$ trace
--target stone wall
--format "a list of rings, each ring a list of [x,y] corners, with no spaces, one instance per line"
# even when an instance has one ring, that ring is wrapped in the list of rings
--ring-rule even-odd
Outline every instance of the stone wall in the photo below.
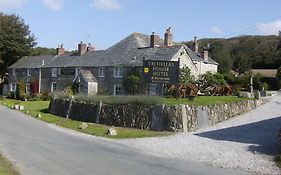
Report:
[[[155,106],[135,105],[130,104],[126,105],[113,105],[97,103],[98,104],[91,103],[79,102],[68,100],[52,99],[49,106],[49,111],[50,113],[80,121],[92,122],[112,126],[121,127],[136,128],[146,130],[151,130],[179,132],[187,132],[194,131],[201,128],[207,127],[226,120],[237,115],[247,112],[261,105],[261,101],[257,100],[246,100],[234,103],[229,103],[225,104],[204,106],[184,105],[159,105]]]

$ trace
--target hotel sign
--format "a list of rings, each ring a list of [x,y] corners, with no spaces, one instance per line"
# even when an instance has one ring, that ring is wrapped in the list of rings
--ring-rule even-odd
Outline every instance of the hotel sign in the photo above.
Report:
[[[169,84],[176,84],[178,83],[179,65],[179,61],[164,61],[148,60],[144,60],[143,63],[143,69],[144,79],[146,83],[150,83]]]

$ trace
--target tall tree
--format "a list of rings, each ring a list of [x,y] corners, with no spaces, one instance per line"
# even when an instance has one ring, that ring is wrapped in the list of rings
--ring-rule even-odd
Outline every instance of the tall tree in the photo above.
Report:
[[[2,13],[0,13],[0,77],[3,77],[7,71],[7,68],[15,62],[22,57],[30,54],[32,49],[36,44],[34,35],[30,33],[29,27],[20,16],[14,14],[12,15],[6,15]]]

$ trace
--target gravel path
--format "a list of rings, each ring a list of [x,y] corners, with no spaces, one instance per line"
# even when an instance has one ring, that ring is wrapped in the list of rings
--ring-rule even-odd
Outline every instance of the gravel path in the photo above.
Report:
[[[267,103],[252,111],[205,129],[190,133],[180,133],[172,136],[156,138],[128,139],[120,140],[119,142],[130,146],[155,156],[174,158],[184,160],[190,160],[207,163],[219,167],[245,170],[256,174],[277,175],[281,174],[281,172],[275,165],[274,160],[274,156],[278,151],[278,140],[276,136],[281,126],[281,93],[279,92],[272,97],[266,99]]]

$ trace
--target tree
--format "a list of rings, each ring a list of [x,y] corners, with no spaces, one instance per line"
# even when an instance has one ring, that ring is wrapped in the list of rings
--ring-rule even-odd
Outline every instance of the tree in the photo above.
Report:
[[[278,83],[278,87],[280,90],[281,86],[281,66],[280,66],[277,71],[276,78]]]
[[[195,78],[192,74],[191,76],[191,69],[190,69],[187,67],[184,67],[180,68],[179,83],[186,84],[193,83],[195,82]]]
[[[140,93],[141,91],[141,82],[142,82],[140,74],[136,69],[135,66],[127,75],[124,79],[123,82],[123,86],[126,92],[127,93],[131,95],[135,95]]]
[[[30,54],[32,49],[36,44],[34,35],[30,33],[29,26],[25,24],[23,19],[17,15],[13,14],[14,15],[6,15],[2,13],[0,13],[0,71],[0,77],[3,77],[7,71],[7,68],[14,63],[19,59],[24,56],[26,56]]]

